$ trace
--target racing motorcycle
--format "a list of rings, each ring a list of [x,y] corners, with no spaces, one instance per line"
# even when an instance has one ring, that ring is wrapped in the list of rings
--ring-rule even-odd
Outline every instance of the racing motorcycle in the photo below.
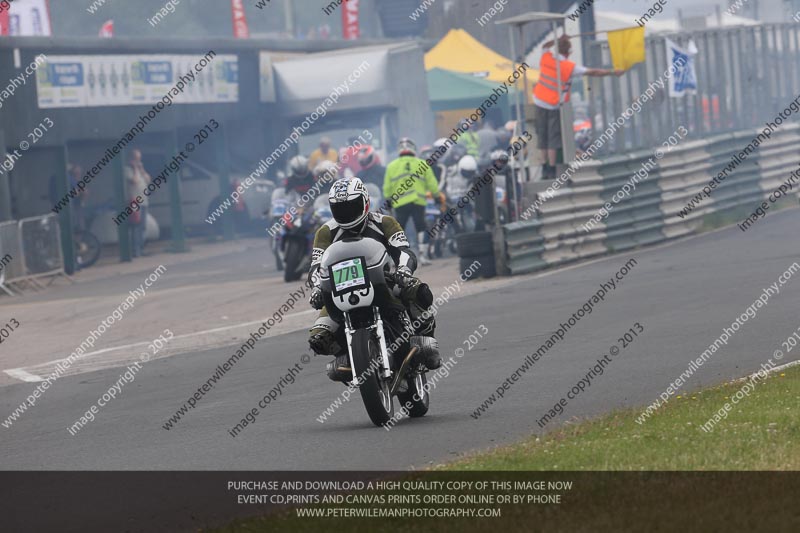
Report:
[[[443,214],[440,208],[431,197],[426,200],[426,212],[425,210],[427,228],[438,228],[433,236],[428,239],[426,254],[429,259],[440,258],[444,255],[444,250],[447,249],[453,254],[457,254],[456,239],[456,235],[463,232],[460,217],[460,212],[453,217],[452,221],[442,226],[440,224]],[[453,206],[447,204],[446,210]]]
[[[322,224],[332,216],[326,199],[318,197],[313,206],[305,206],[297,209],[297,213],[294,217],[289,210],[289,201],[282,199],[277,200],[273,203],[272,214],[273,220],[283,219],[282,228],[273,240],[273,251],[276,257],[276,264],[283,267],[285,281],[290,282],[300,280],[310,268],[310,260],[314,237],[317,230]]]
[[[429,408],[425,360],[429,349],[428,338],[415,336],[408,312],[404,309],[394,309],[387,297],[390,293],[399,295],[399,287],[390,266],[392,262],[384,246],[377,241],[359,236],[338,241],[328,247],[321,258],[320,285],[324,295],[325,306],[331,318],[344,326],[344,334],[353,377],[351,384],[358,387],[369,418],[377,426],[382,426],[394,418],[394,395],[412,418],[424,416]]]

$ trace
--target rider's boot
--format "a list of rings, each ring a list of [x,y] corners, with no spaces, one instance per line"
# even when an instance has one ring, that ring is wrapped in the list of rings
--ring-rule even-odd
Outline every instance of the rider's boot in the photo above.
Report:
[[[408,308],[415,327],[415,335],[412,339],[412,345],[418,347],[426,367],[431,370],[438,369],[441,365],[438,342],[434,337],[435,329],[435,318],[432,313],[427,312],[433,303],[433,295],[428,285],[416,279],[416,282],[403,289],[401,296],[408,302]]]
[[[352,371],[348,355],[343,353],[342,355],[336,356],[334,360],[327,364],[326,371],[328,377],[333,381],[344,383],[350,382],[353,380]]]
[[[318,355],[337,355],[334,360],[327,365],[327,374],[330,380],[346,383],[352,380],[352,372],[347,354],[341,354],[343,349],[337,341],[335,333],[331,331],[328,325],[320,322],[325,322],[326,317],[320,317],[315,325],[310,331],[309,344],[314,353]]]
[[[425,366],[430,370],[437,370],[441,365],[441,358],[439,352],[438,340],[431,336],[414,335],[410,339],[411,345],[417,347],[419,350],[420,356],[424,362]]]
[[[426,235],[426,232],[419,232],[417,240],[419,249],[417,256],[418,261],[421,266],[427,266],[432,263],[425,252],[426,247],[424,243]]]

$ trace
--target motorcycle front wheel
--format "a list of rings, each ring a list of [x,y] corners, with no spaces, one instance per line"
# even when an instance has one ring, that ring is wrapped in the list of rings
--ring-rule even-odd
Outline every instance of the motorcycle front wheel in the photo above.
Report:
[[[377,340],[365,329],[360,329],[355,331],[352,338],[352,349],[354,369],[353,374],[360,384],[359,389],[364,404],[371,421],[377,426],[384,426],[394,415],[394,406],[389,381],[381,377],[380,366],[376,364],[375,368],[371,368],[372,361],[378,361],[381,355]]]
[[[306,244],[304,239],[292,238],[287,238],[285,244],[284,269],[284,278],[286,282],[298,281],[303,275],[299,268],[306,250]]]

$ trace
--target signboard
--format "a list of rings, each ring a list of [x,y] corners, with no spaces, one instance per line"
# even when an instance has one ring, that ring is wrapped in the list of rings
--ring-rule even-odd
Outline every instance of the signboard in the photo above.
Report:
[[[90,107],[137,105],[153,104],[159,101],[182,79],[185,86],[182,93],[173,100],[175,104],[238,102],[238,60],[236,55],[218,55],[208,60],[208,64],[198,73],[195,67],[199,56],[189,55],[119,55],[63,56],[49,55],[46,62],[37,70],[37,95],[39,108]]]
[[[266,52],[262,51],[259,55],[260,69],[260,101],[273,103],[277,101],[277,97],[274,72],[273,71],[273,63],[277,63],[291,59],[305,54],[286,52]]]

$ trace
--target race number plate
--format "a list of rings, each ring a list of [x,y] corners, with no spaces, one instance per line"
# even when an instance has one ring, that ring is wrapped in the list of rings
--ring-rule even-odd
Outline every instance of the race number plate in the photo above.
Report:
[[[365,261],[363,257],[358,257],[336,263],[330,267],[330,272],[333,285],[333,293],[336,295],[369,287],[369,283],[365,265]]]

